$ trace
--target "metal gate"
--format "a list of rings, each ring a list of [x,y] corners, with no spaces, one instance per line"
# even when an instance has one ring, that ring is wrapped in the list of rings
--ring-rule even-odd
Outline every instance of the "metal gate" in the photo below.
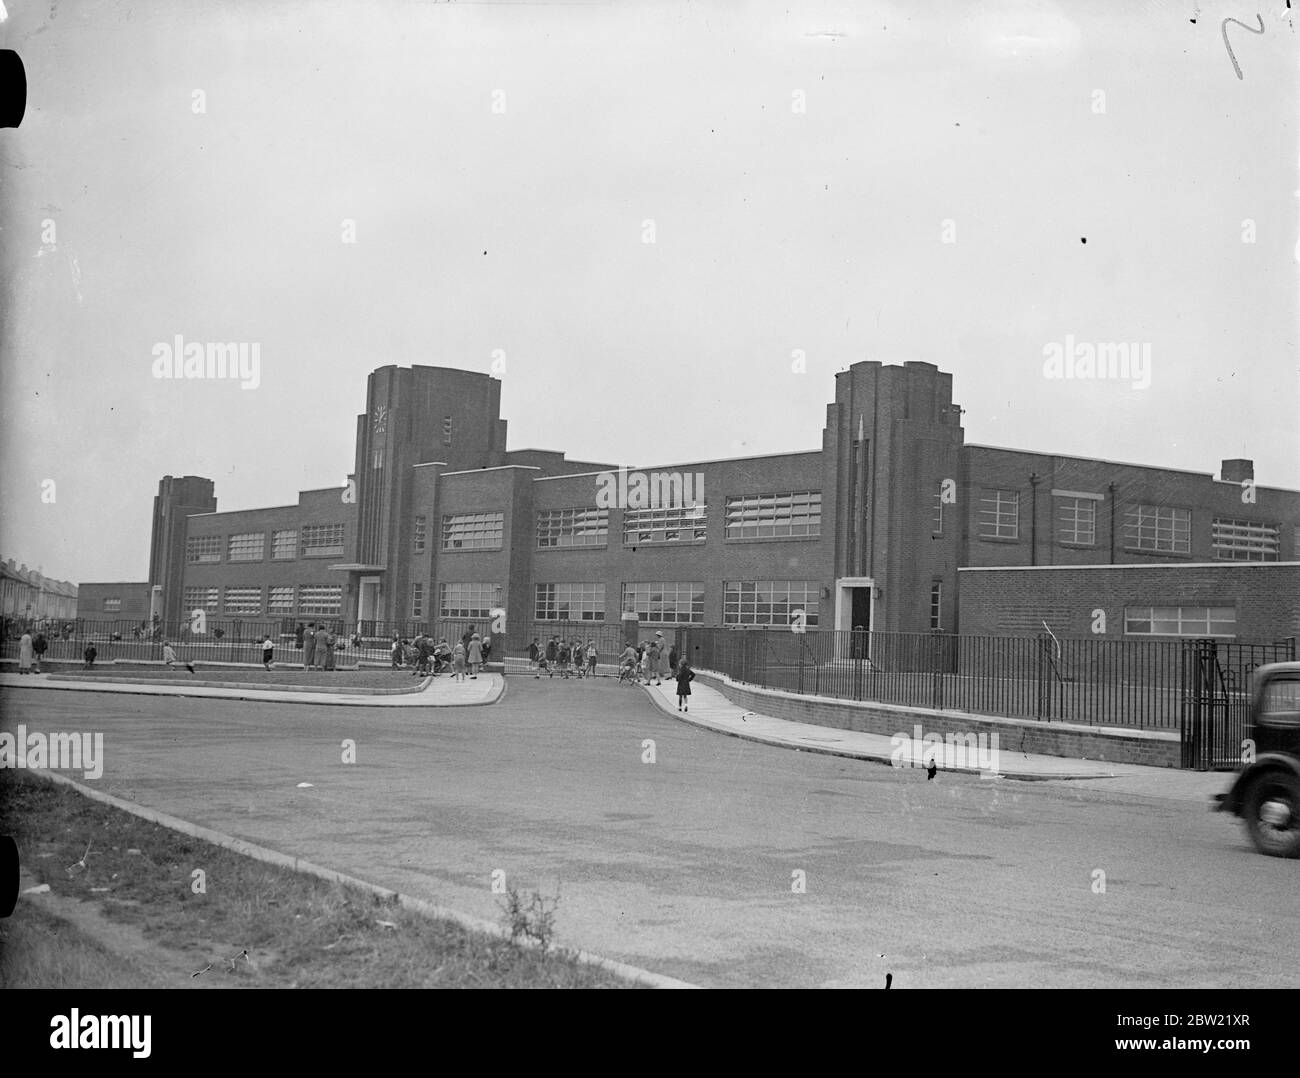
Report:
[[[1269,663],[1295,660],[1295,642],[1294,638],[1287,641],[1265,645],[1238,644],[1206,639],[1187,642],[1183,652],[1182,732],[1182,767],[1197,770],[1234,770],[1240,767],[1249,712],[1249,692],[1251,676],[1256,667]]]

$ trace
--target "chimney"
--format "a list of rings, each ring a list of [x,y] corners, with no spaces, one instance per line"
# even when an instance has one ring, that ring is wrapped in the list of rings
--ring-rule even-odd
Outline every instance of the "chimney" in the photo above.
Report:
[[[1221,481],[1238,484],[1248,480],[1253,481],[1254,477],[1253,461],[1248,459],[1224,459],[1221,463]]]

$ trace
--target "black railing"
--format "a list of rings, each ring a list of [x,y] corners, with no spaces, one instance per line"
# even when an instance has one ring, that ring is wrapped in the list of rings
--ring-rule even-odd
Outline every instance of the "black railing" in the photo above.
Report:
[[[1185,698],[1192,692],[1186,680],[1186,652],[1195,642],[1176,640],[1061,639],[1047,634],[1036,637],[961,636],[949,634],[690,628],[683,631],[683,649],[697,669],[725,674],[740,682],[802,694],[1040,720],[1151,729],[1181,729]],[[1224,680],[1243,700],[1250,670],[1261,663],[1294,659],[1295,639],[1267,645],[1224,644],[1220,652]]]

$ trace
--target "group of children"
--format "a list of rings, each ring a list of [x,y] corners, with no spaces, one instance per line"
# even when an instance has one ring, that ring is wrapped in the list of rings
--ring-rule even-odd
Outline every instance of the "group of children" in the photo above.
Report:
[[[534,638],[529,647],[529,664],[537,671],[534,678],[540,678],[541,672],[546,671],[549,677],[554,677],[557,671],[565,680],[572,675],[581,679],[585,676],[595,676],[598,656],[598,650],[594,641],[590,641],[584,646],[580,640],[569,642],[562,641],[558,636],[553,636],[544,649],[540,645],[538,639]]]
[[[454,680],[477,679],[479,669],[486,661],[490,645],[477,633],[472,632],[452,647],[444,637],[435,643],[431,636],[422,633],[409,643],[394,634],[391,653],[393,669],[401,668],[405,663],[413,666],[412,676],[434,676],[450,666]]]

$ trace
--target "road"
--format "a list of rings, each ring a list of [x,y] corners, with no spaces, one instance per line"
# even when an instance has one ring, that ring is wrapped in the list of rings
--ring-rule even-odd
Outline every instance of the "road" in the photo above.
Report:
[[[1225,787],[1226,777],[1169,775],[1146,790],[1140,780],[1024,783],[909,770],[769,747],[696,729],[658,711],[641,690],[607,681],[570,682],[514,677],[499,705],[403,711],[9,689],[0,696],[0,729],[104,732],[102,791],[479,916],[498,919],[501,896],[491,891],[494,871],[523,891],[559,892],[558,941],[707,986],[882,986],[889,972],[895,987],[1296,987],[1300,980],[1300,863],[1257,856],[1237,821],[1206,811],[1204,793]],[[344,738],[356,741],[356,763],[342,763]]]

